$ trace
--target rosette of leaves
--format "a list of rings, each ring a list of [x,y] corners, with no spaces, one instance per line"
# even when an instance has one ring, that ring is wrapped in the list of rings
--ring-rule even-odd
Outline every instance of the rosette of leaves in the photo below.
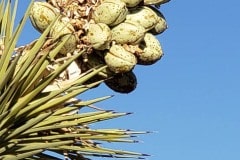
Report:
[[[72,54],[65,56],[63,62],[59,57],[59,52],[68,40],[71,39],[72,34],[67,34],[61,37],[57,37],[53,38],[48,36],[55,22],[59,20],[59,16],[56,16],[46,29],[44,30],[39,38],[33,42],[20,47],[16,47],[21,33],[26,21],[29,16],[30,10],[33,4],[32,0],[22,19],[19,24],[14,27],[18,1],[2,0],[0,3],[0,67],[0,128],[0,159],[6,160],[7,159],[60,159],[53,155],[60,154],[71,159],[86,159],[90,156],[122,158],[141,158],[148,155],[132,152],[105,148],[97,142],[126,142],[133,143],[138,142],[132,139],[132,135],[147,133],[121,129],[92,129],[88,126],[93,123],[127,115],[130,113],[120,113],[112,111],[99,109],[90,105],[110,98],[112,96],[106,96],[94,99],[83,101],[75,97],[93,88],[102,82],[102,80],[86,84],[87,81],[108,67],[104,64],[96,66],[84,72],[77,70],[79,74],[72,77],[71,67],[74,67],[73,63],[87,51],[83,47]],[[81,113],[81,109],[87,107],[95,109],[89,112]],[[57,154],[50,154],[44,151],[50,151]],[[64,78],[67,71],[68,78]]]

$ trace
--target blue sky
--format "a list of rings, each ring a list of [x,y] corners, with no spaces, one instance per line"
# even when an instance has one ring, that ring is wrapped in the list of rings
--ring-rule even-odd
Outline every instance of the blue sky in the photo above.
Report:
[[[239,107],[240,103],[240,89],[239,85],[240,79],[239,73],[240,63],[240,51],[239,47],[240,35],[240,29],[239,12],[240,1],[236,0],[226,1],[209,0],[195,1],[173,0],[160,8],[165,16],[169,25],[169,29],[158,37],[162,45],[165,54],[161,61],[151,66],[137,66],[134,70],[138,79],[138,85],[135,91],[126,95],[115,93],[103,85],[81,96],[82,99],[89,99],[102,96],[115,94],[113,98],[104,102],[95,105],[107,109],[112,109],[123,112],[134,112],[134,114],[114,120],[112,120],[92,126],[98,128],[130,128],[136,130],[156,131],[154,133],[140,136],[137,140],[144,141],[138,144],[105,144],[114,148],[125,149],[146,153],[152,155],[147,159],[154,160],[236,160],[240,159],[240,111]],[[26,41],[33,39],[36,33],[29,33],[30,28],[25,28],[25,33]]]

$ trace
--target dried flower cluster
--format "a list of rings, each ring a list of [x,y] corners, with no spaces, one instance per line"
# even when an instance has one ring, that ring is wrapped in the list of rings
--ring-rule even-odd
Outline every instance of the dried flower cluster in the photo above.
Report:
[[[164,17],[158,7],[162,4],[170,1],[168,0],[48,0],[45,2],[35,2],[32,8],[30,18],[33,25],[39,32],[43,32],[58,15],[62,15],[55,23],[50,32],[48,37],[56,38],[60,38],[70,34],[70,37],[60,51],[58,55],[59,59],[63,59],[71,55],[84,49],[86,49],[87,52],[81,56],[78,60],[71,64],[66,76],[61,80],[67,80],[75,77],[87,70],[101,64],[105,64],[109,67],[98,76],[101,78],[107,78],[112,77],[112,79],[105,81],[106,85],[115,91],[122,93],[128,93],[135,89],[137,83],[136,77],[132,70],[137,64],[144,65],[150,65],[155,63],[161,58],[163,54],[161,46],[156,36],[167,29],[167,24]]]

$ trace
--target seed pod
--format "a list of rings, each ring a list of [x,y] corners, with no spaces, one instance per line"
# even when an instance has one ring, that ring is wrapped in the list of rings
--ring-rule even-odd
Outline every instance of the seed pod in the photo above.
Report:
[[[88,60],[86,62],[82,62],[82,59],[80,59],[80,63],[82,63],[81,65],[81,69],[85,72],[86,72],[90,69],[94,69],[93,68],[101,65],[105,65],[106,63],[104,61],[103,57],[100,56],[94,52],[90,54],[87,57]],[[107,68],[103,70],[96,75],[91,78],[84,83],[85,84],[90,84],[98,81],[103,80],[112,76],[114,73],[109,70],[109,68]],[[94,87],[96,87],[100,85],[100,84],[96,86]]]
[[[112,29],[112,41],[113,39],[116,43],[123,44],[136,44],[140,42],[143,38],[145,33],[145,31],[144,27],[143,27],[137,23],[133,22],[127,22],[129,21],[125,22],[124,22],[116,26]]]
[[[104,58],[107,65],[108,65],[109,69],[115,73],[122,73],[127,72],[133,69],[137,62],[136,57],[131,53],[124,49],[122,46],[118,45],[113,45],[110,49],[105,55]]]
[[[171,0],[144,0],[144,5],[160,5],[168,2]]]
[[[66,54],[70,52],[72,52],[76,49],[77,45],[78,38],[77,40],[77,38],[74,34],[75,31],[73,27],[69,22],[67,18],[62,18],[55,23],[50,31],[50,36],[54,38],[58,38],[63,36],[66,35],[71,34],[70,38],[67,41],[61,49],[60,52],[62,54]]]
[[[159,34],[163,32],[168,28],[166,20],[162,13],[158,10],[153,7],[151,7],[153,10],[157,15],[157,23],[154,28],[150,30],[151,33],[155,35]]]
[[[139,3],[143,1],[144,0],[123,0],[121,1],[125,2],[127,7],[134,7],[138,5]]]
[[[84,71],[86,71],[95,67],[102,65],[106,65],[105,61],[104,61],[103,57],[100,56],[94,52],[92,53],[88,55],[87,54],[87,59],[89,59],[85,62],[83,62],[82,66]],[[98,75],[102,78],[108,78],[114,74],[113,72],[112,72],[107,68],[98,73]]]
[[[128,12],[128,10],[125,3],[120,0],[104,0],[100,5],[96,7],[95,11],[93,13],[93,19],[94,19],[96,23],[104,23],[110,26],[113,26],[118,24],[124,21]]]
[[[140,23],[139,24],[144,27],[146,31],[147,31],[155,27],[155,26],[158,22],[158,17],[156,13],[150,8],[146,6],[140,6],[142,7],[135,8],[131,10],[130,9],[130,14],[127,15],[126,20],[127,21]]]
[[[89,29],[87,35],[88,38],[94,49],[99,50],[109,49],[110,48],[111,36],[111,31],[109,27],[105,24],[103,23],[100,23],[96,24],[90,24]]]
[[[137,83],[137,79],[135,75],[132,71],[128,72],[119,74],[117,74],[112,78],[105,81],[104,82],[109,88],[116,92],[123,93],[129,93],[136,89]]]
[[[49,25],[55,18],[57,15],[57,10],[49,4],[45,2],[34,2],[34,3],[31,9],[30,14],[30,18],[31,22],[35,29],[42,33]]]
[[[160,43],[155,36],[150,33],[146,33],[144,39],[145,40],[140,43],[140,48],[142,48],[143,52],[138,54],[136,54],[136,56],[138,60],[138,64],[146,65],[150,65],[158,61],[163,55],[163,52]]]

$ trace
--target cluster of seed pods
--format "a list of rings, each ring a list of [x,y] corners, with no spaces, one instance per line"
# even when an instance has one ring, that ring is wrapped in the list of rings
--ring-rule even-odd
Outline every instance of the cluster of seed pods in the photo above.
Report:
[[[156,37],[167,29],[167,24],[165,18],[159,10],[159,6],[170,1],[171,0],[47,0],[46,2],[40,1],[36,2],[35,1],[31,11],[30,18],[33,25],[39,32],[43,32],[56,17],[61,14],[61,18],[56,21],[49,34],[49,37],[57,38],[68,34],[72,34],[59,53],[59,57],[63,57],[68,54],[72,54],[76,51],[82,50],[83,48],[87,49],[87,53],[83,55],[75,63],[79,66],[81,71],[86,70],[100,64],[107,64],[108,68],[99,75],[101,77],[114,77],[104,82],[108,87],[117,92],[124,93],[128,93],[134,90],[137,84],[137,80],[133,70],[136,65],[150,65],[160,60],[163,54],[160,43]]]

